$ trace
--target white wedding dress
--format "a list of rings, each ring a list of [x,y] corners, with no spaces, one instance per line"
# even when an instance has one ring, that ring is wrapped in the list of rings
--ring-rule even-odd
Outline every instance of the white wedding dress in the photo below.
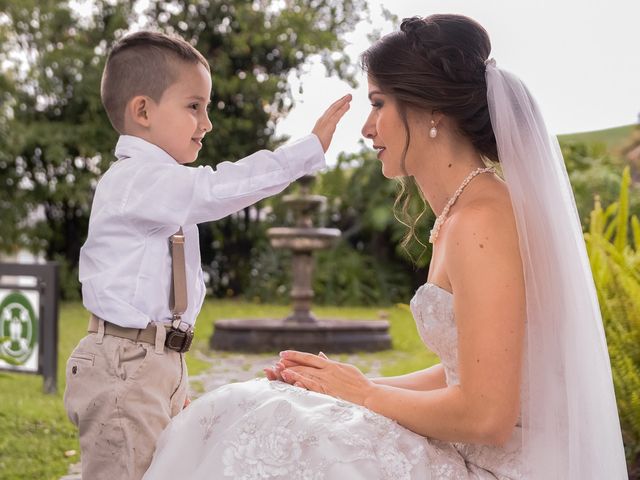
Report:
[[[207,479],[228,478],[238,480],[247,479],[362,480],[495,479],[505,480],[521,478],[521,427],[516,427],[509,442],[503,447],[445,442],[417,435],[389,419],[357,405],[279,382],[257,379],[251,381],[227,385],[203,395],[172,420],[159,439],[153,461],[144,480]],[[457,384],[457,333],[454,319],[452,294],[428,282],[418,289],[411,302],[411,308],[422,339],[429,349],[438,354],[445,369],[447,384]]]

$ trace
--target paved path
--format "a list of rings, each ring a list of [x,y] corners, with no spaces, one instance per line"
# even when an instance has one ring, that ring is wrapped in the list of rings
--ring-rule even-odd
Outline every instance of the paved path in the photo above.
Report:
[[[194,355],[199,359],[207,362],[212,366],[206,371],[198,375],[190,376],[190,396],[194,399],[206,392],[226,384],[248,380],[263,375],[263,368],[273,365],[277,360],[277,356],[250,354],[225,354],[213,356],[208,356],[198,350],[194,350]],[[80,463],[71,464],[68,474],[64,476],[59,480],[81,480],[80,469]],[[367,376],[372,377],[379,376],[379,372],[382,365],[381,361],[374,361],[366,365]],[[356,355],[346,357],[341,356],[342,361],[358,365],[360,358]]]

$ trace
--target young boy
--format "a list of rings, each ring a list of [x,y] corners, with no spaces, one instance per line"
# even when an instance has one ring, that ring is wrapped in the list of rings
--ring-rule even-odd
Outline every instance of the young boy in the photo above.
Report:
[[[97,184],[91,215],[88,236],[80,254],[80,275],[84,305],[91,314],[88,335],[80,341],[67,362],[64,403],[71,421],[79,427],[83,478],[90,480],[120,480],[141,478],[151,461],[157,437],[187,401],[187,378],[184,356],[205,292],[200,264],[197,223],[219,219],[283,190],[289,183],[324,166],[324,156],[338,121],[349,108],[350,95],[336,101],[318,121],[311,134],[274,152],[260,151],[235,163],[223,162],[215,171],[209,167],[190,168],[183,165],[196,160],[204,135],[213,129],[207,113],[211,90],[210,68],[204,57],[184,40],[157,33],[140,32],[124,38],[111,51],[104,70],[101,89],[102,100],[112,125],[121,135],[114,151],[117,159]],[[184,313],[178,306],[180,293],[173,287],[172,267],[179,273],[182,262],[188,301]],[[170,252],[169,239],[181,228],[184,235],[175,239],[184,243],[184,260]]]

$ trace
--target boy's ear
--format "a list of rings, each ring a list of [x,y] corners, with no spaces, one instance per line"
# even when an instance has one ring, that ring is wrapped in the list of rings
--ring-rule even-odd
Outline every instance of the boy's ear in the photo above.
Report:
[[[130,100],[127,107],[129,116],[133,121],[136,124],[143,127],[147,127],[150,125],[149,118],[149,111],[151,101],[150,97],[139,95]]]

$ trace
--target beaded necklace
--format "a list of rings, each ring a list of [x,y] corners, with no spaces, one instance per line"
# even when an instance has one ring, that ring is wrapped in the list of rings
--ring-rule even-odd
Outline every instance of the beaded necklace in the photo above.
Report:
[[[430,233],[429,241],[431,244],[435,243],[441,227],[444,222],[445,221],[450,209],[457,200],[464,189],[473,178],[479,174],[489,172],[495,172],[495,167],[480,167],[473,171],[467,176],[451,198],[449,200],[445,206],[441,214],[437,217],[433,227]]]

